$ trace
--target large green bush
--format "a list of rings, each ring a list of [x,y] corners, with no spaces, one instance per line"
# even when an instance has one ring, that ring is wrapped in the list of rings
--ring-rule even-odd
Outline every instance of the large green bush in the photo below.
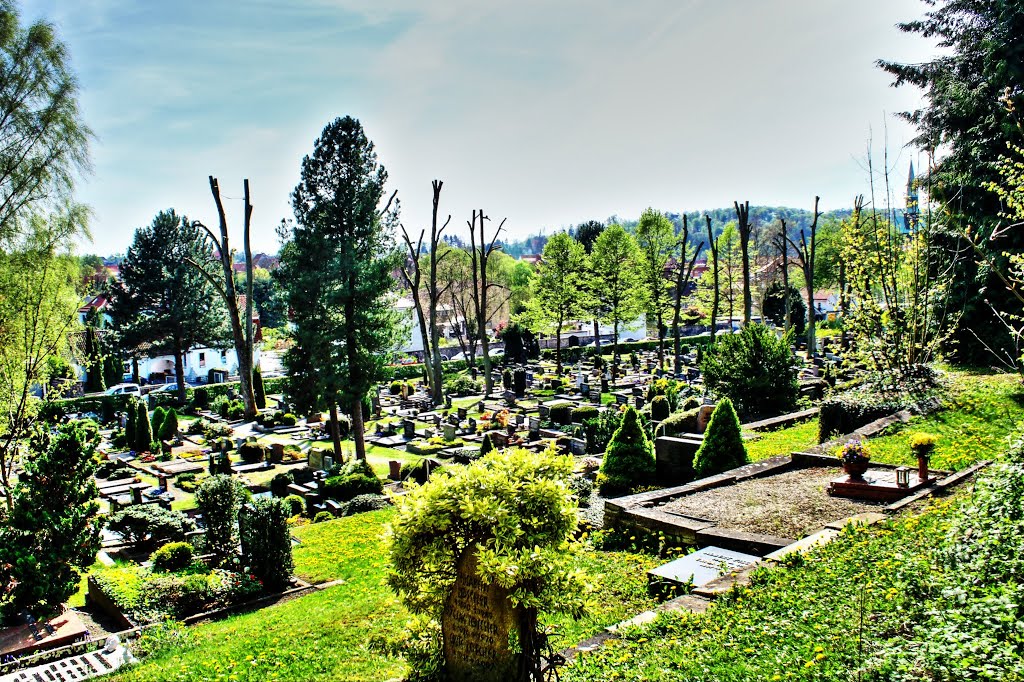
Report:
[[[161,543],[185,541],[186,533],[196,530],[195,523],[188,517],[180,512],[165,509],[155,504],[133,505],[118,512],[109,519],[108,526],[109,530],[120,535],[124,542],[139,550],[154,548]]]
[[[700,367],[706,389],[717,398],[728,397],[744,416],[781,414],[794,408],[799,397],[796,360],[791,350],[792,330],[781,338],[770,328],[762,324],[748,324],[739,333],[720,336],[718,341],[704,352]]]
[[[138,402],[137,407],[137,418],[133,450],[141,452],[150,450],[151,444],[153,441],[153,431],[150,416],[144,402]]]
[[[391,526],[389,584],[412,612],[439,621],[456,577],[458,565],[468,551],[474,553],[479,577],[485,584],[499,584],[509,589],[513,604],[522,606],[532,615],[563,612],[579,618],[584,608],[586,590],[576,569],[574,536],[578,522],[576,503],[567,485],[573,468],[572,458],[514,448],[501,454],[493,453],[465,467],[451,467],[402,498]],[[441,646],[437,625],[429,630],[428,648],[437,653]],[[506,671],[494,679],[515,679],[513,671]],[[533,652],[528,650],[522,653],[528,659]]]
[[[559,402],[550,406],[549,418],[552,423],[560,425],[566,425],[572,422],[572,416],[573,404],[568,402]]]
[[[191,565],[194,555],[192,545],[186,542],[170,542],[162,546],[153,553],[150,558],[153,570],[159,572],[173,572],[183,570]]]
[[[61,603],[74,593],[80,581],[80,572],[92,564],[99,549],[102,524],[93,476],[97,460],[95,456],[98,439],[88,422],[74,421],[59,426],[55,432],[40,427],[32,434],[29,444],[29,456],[25,458],[17,482],[9,492],[12,500],[0,524],[0,621],[14,613],[25,611],[37,617],[48,617],[59,611]]]
[[[747,464],[749,460],[742,437],[740,422],[731,401],[724,397],[717,405],[712,414],[704,435],[704,440],[694,456],[693,467],[697,478],[706,477]]]
[[[698,424],[700,411],[700,407],[697,407],[672,414],[658,425],[656,436],[677,436],[681,434],[698,433]]]
[[[238,514],[242,505],[250,499],[250,494],[241,482],[227,475],[215,475],[205,480],[196,491],[195,498],[198,507],[202,513],[205,529],[204,550],[213,556],[218,563],[227,563],[236,555],[238,543]]]
[[[370,494],[379,494],[383,492],[383,487],[379,478],[375,474],[368,475],[364,473],[352,473],[328,478],[324,483],[324,496],[339,501],[346,502],[359,495]]]
[[[899,411],[913,406],[914,398],[890,394],[883,394],[870,390],[857,390],[832,396],[821,402],[819,412],[819,444],[838,436],[848,434],[871,422]]]
[[[628,407],[624,414],[621,425],[612,437],[604,456],[598,478],[599,487],[602,495],[616,495],[627,493],[635,487],[652,483],[656,470],[653,446],[641,423],[639,413],[632,407]]]
[[[251,503],[243,506],[239,514],[239,524],[242,553],[242,563],[270,590],[281,590],[287,585],[294,567],[291,538],[287,522],[291,509],[282,500],[271,498],[255,498]]]

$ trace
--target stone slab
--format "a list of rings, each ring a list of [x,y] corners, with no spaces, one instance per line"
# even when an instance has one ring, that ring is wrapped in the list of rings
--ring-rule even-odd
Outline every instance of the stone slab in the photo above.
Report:
[[[648,571],[648,582],[662,580],[681,585],[691,584],[697,587],[703,586],[728,572],[740,570],[755,563],[761,559],[757,556],[738,552],[718,547],[706,547],[693,553]]]
[[[853,478],[846,475],[833,479],[829,484],[828,493],[833,496],[874,501],[895,501],[917,492],[934,483],[936,479],[930,476],[926,480],[921,480],[916,470],[909,472],[909,485],[905,487],[899,487],[896,482],[896,471],[892,469],[881,469],[871,468],[863,476],[863,480]]]
[[[88,637],[88,629],[74,611],[69,610],[45,622],[36,623],[34,627],[24,624],[0,630],[0,658],[7,656],[21,657],[36,652],[67,645]]]
[[[786,556],[797,552],[802,553],[807,551],[817,546],[830,542],[842,532],[834,528],[827,527],[821,530],[787,546],[773,552],[765,556],[765,559],[771,561],[779,561]]]

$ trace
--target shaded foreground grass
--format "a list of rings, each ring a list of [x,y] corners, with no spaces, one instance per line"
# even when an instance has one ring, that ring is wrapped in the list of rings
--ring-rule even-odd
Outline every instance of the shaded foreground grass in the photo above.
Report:
[[[410,615],[386,585],[387,557],[384,544],[384,526],[395,511],[387,509],[294,529],[301,544],[294,549],[297,576],[312,582],[345,581],[339,585],[263,610],[189,628],[185,641],[162,649],[135,668],[115,676],[114,680],[385,680],[403,674],[405,663],[368,645],[373,640],[395,639]],[[579,565],[588,574],[595,590],[589,615],[577,622],[560,616],[546,620],[557,629],[557,646],[570,646],[599,632],[602,628],[650,608],[654,603],[646,594],[646,570],[662,561],[649,555],[586,550]]]

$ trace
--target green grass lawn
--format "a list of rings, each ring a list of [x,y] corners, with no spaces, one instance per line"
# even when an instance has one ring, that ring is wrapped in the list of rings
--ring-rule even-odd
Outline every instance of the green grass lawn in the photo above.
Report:
[[[818,424],[816,418],[774,431],[758,433],[753,439],[745,441],[747,452],[752,462],[803,450],[817,444]]]
[[[870,439],[868,445],[873,461],[916,467],[916,459],[912,454],[908,443],[914,433],[925,432],[938,435],[938,442],[931,460],[931,467],[936,469],[959,470],[977,461],[998,458],[1007,446],[1011,435],[1019,432],[1024,419],[1024,392],[1017,376],[1006,374],[985,374],[950,372],[950,387],[944,396],[946,408],[928,415],[913,417],[909,423],[892,426],[882,436]]]
[[[302,542],[294,550],[297,575],[312,582],[345,581],[338,586],[256,612],[189,628],[184,641],[157,653],[132,670],[115,676],[114,680],[353,680],[385,680],[403,674],[405,664],[367,644],[375,639],[394,638],[410,615],[386,585],[387,556],[383,528],[395,511],[388,509],[296,528],[294,534]],[[593,589],[590,613],[578,622],[558,616],[545,620],[556,628],[558,646],[568,646],[599,632],[602,628],[650,608],[655,603],[647,596],[645,570],[662,562],[648,555],[587,550],[579,563]]]

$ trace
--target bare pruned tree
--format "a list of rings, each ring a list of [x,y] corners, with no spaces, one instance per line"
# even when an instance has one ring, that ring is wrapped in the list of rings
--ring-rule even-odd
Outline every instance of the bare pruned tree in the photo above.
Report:
[[[788,242],[796,252],[798,262],[803,272],[806,287],[808,323],[807,328],[807,351],[809,355],[815,354],[816,348],[814,294],[814,270],[816,247],[816,238],[818,219],[822,214],[818,209],[820,197],[815,196],[813,218],[809,231],[809,239],[807,232],[801,227],[799,245],[787,235],[786,238]]]
[[[705,214],[706,227],[709,241],[709,248],[712,258],[712,272],[713,280],[712,303],[712,308],[710,316],[710,337],[713,344],[716,335],[717,323],[717,319],[719,312],[719,274],[718,247],[713,232],[711,218],[709,214]]]
[[[749,219],[749,200],[742,205],[734,200],[734,205],[737,216],[737,229],[739,236],[741,256],[743,310],[743,325],[750,325],[752,312],[752,301],[750,271],[749,247],[752,225]]]
[[[485,235],[485,222],[491,219],[481,210],[473,210],[472,219],[469,223],[471,242],[471,256],[473,276],[473,301],[477,318],[478,335],[481,346],[484,367],[485,395],[490,395],[492,388],[492,367],[489,351],[489,342],[486,326],[489,319],[488,294],[495,285],[488,282],[488,262],[492,254],[501,248],[496,243],[507,219],[503,219],[488,242]]]
[[[255,419],[257,410],[253,386],[253,273],[250,234],[251,219],[253,207],[250,201],[249,179],[243,179],[243,198],[244,212],[243,243],[246,281],[244,323],[240,309],[239,296],[235,284],[233,265],[233,252],[230,246],[226,216],[217,179],[210,175],[209,180],[210,188],[216,205],[219,223],[219,237],[208,227],[199,220],[191,222],[191,229],[203,229],[214,248],[214,256],[219,264],[221,272],[218,276],[214,271],[217,267],[214,262],[200,263],[192,259],[187,260],[210,282],[226,304],[234,348],[237,356],[240,391],[246,421]]]
[[[687,263],[688,244],[689,234],[687,217],[685,212],[682,217],[683,222],[682,233],[679,245],[679,257],[676,267],[676,276],[674,296],[673,321],[673,329],[675,368],[678,373],[681,366],[681,351],[680,328],[682,300],[686,290],[691,280],[696,261],[704,247],[704,241],[701,241]]]

